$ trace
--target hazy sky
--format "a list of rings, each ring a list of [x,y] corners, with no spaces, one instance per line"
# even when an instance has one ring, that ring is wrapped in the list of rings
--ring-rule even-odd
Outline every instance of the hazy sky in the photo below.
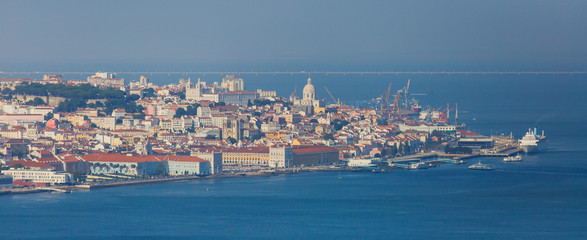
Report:
[[[449,67],[490,66],[494,68],[507,68],[511,66],[522,66],[530,68],[563,68],[579,70],[587,70],[587,4],[586,0],[570,1],[470,1],[315,1],[121,1],[7,1],[0,1],[0,64],[0,70],[21,64],[51,64],[55,65],[107,63],[164,64],[214,64],[227,66],[231,64],[253,66],[271,65],[276,67],[320,65],[332,68],[336,66],[377,66],[388,68]]]

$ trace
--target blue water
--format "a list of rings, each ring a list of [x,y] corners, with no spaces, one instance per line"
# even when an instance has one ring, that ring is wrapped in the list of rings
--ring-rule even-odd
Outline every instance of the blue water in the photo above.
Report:
[[[348,102],[371,98],[384,92],[391,80],[393,89],[399,88],[411,77],[413,93],[430,93],[421,97],[423,105],[442,106],[459,102],[460,117],[471,129],[486,134],[511,133],[519,138],[530,126],[544,129],[549,139],[549,152],[527,156],[519,163],[503,163],[499,158],[481,160],[496,166],[497,170],[488,172],[467,170],[467,165],[444,164],[440,167],[418,171],[396,171],[384,174],[358,173],[343,173],[343,179],[337,179],[338,173],[306,173],[269,177],[209,180],[115,188],[69,194],[43,194],[0,196],[0,239],[39,239],[56,238],[91,239],[113,238],[256,239],[503,239],[585,239],[587,235],[587,103],[585,76],[556,75],[486,76],[479,75],[457,76],[311,76],[320,96],[324,85]],[[280,95],[287,95],[297,83],[298,93],[305,83],[306,76],[295,75],[244,77],[248,88],[277,89]],[[175,76],[161,77],[158,81],[177,81]],[[206,76],[211,80],[218,77]]]

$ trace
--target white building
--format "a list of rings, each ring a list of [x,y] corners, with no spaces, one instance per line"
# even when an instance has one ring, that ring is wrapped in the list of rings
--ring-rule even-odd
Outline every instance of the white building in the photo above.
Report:
[[[33,182],[43,182],[53,184],[65,184],[73,182],[73,178],[71,174],[67,173],[58,172],[50,170],[43,170],[21,169],[11,169],[9,170],[4,170],[3,172],[4,174],[12,176],[13,180],[29,180]]]
[[[240,91],[244,90],[244,83],[243,79],[239,78],[235,78],[235,76],[233,75],[227,75],[222,79],[221,88],[227,89],[229,91]]]
[[[307,83],[303,89],[303,94],[302,99],[293,99],[294,101],[294,105],[309,106],[316,108],[320,107],[324,107],[324,102],[321,100],[317,100],[316,97],[316,91],[314,86],[311,82],[311,78],[308,78]]]
[[[279,123],[273,122],[269,122],[267,123],[263,123],[261,126],[261,131],[265,133],[270,132],[275,132],[280,130],[281,129],[281,125]]]
[[[116,118],[114,117],[89,117],[90,121],[95,124],[96,124],[96,126],[103,129],[114,130],[116,129]]]
[[[218,98],[217,102],[223,102],[227,105],[247,106],[248,102],[252,103],[257,99],[259,98],[259,94],[256,92],[252,92],[240,90],[236,91],[218,93]]]
[[[97,72],[96,74],[87,78],[88,83],[89,83],[95,86],[103,86],[120,87],[124,87],[124,79],[116,79],[116,75],[113,73],[101,72]]]
[[[192,152],[191,155],[205,160],[209,162],[211,170],[211,174],[221,174],[223,170],[222,159],[222,152],[207,151],[206,150],[202,151]]]
[[[207,175],[211,174],[211,169],[210,162],[200,158],[188,156],[168,156],[169,175]]]
[[[413,130],[422,132],[426,132],[431,133],[434,131],[440,131],[447,132],[454,131],[456,130],[456,126],[452,125],[438,125],[440,126],[434,125],[426,125],[424,124],[416,126],[411,125],[399,124],[399,127],[400,131],[404,132],[409,130]]]
[[[284,168],[288,168],[292,166],[293,166],[293,149],[290,147],[270,147],[269,151],[270,159],[269,166],[271,167]]]

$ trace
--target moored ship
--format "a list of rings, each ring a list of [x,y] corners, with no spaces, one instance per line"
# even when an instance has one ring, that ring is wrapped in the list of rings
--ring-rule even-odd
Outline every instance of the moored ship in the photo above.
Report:
[[[546,150],[547,144],[547,140],[544,134],[543,130],[542,135],[538,135],[537,133],[537,129],[535,128],[534,130],[530,129],[529,130],[526,134],[520,141],[520,148],[526,153],[533,153],[542,151]]]

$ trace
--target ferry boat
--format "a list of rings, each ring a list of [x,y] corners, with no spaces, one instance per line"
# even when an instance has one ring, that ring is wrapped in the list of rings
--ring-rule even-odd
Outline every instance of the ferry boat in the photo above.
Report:
[[[537,129],[535,128],[534,130],[530,129],[529,130],[526,134],[520,141],[520,148],[526,153],[533,153],[542,151],[546,150],[547,144],[547,140],[544,134],[543,130],[542,135],[538,135],[537,133]]]
[[[423,162],[416,162],[418,163],[414,163],[409,165],[409,169],[413,170],[420,169],[426,169],[430,167],[427,163]]]
[[[483,164],[480,162],[477,163],[472,165],[468,167],[469,169],[476,170],[494,170],[495,168],[493,166],[485,164]]]
[[[522,156],[519,154],[515,156],[508,156],[503,159],[504,162],[517,162],[522,161]]]

